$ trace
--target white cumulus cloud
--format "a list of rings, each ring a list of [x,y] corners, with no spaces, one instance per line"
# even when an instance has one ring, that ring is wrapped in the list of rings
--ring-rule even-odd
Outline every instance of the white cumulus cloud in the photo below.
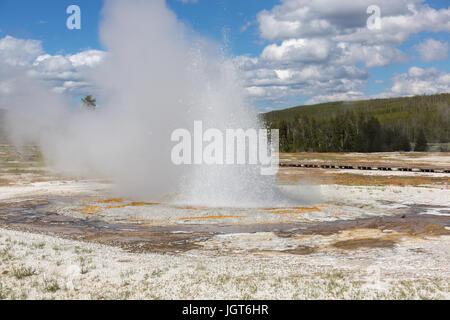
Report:
[[[0,39],[0,61],[6,64],[14,66],[18,65],[22,66],[30,64],[36,57],[43,53],[41,41],[35,40],[29,40],[17,39],[10,36],[5,37]]]
[[[433,68],[424,69],[417,67],[411,67],[407,73],[396,75],[393,79],[393,85],[389,92],[394,96],[407,95],[411,95],[434,94],[444,92],[450,92],[450,73],[446,73]]]
[[[449,45],[448,42],[441,42],[431,38],[428,38],[423,42],[417,45],[416,48],[417,51],[424,62],[429,62],[443,60],[449,59],[448,58]]]
[[[409,62],[413,59],[398,46],[408,41],[412,35],[422,32],[450,32],[450,8],[435,9],[429,6],[425,0],[339,0],[280,0],[279,4],[270,9],[259,12],[257,18],[260,38],[267,43],[258,57],[238,57],[236,61],[244,72],[244,76],[251,98],[257,102],[271,101],[282,104],[297,96],[310,97],[308,103],[332,100],[348,100],[363,98],[371,68],[382,67]],[[395,76],[392,80],[393,87],[382,94],[388,96],[405,94],[441,92],[448,91],[443,74],[432,76],[413,77],[414,68],[409,73]],[[448,58],[448,43],[430,39],[415,47],[424,61],[435,61]],[[367,8],[373,5],[380,7],[381,29],[372,29],[367,27],[368,17]]]
[[[99,65],[105,57],[106,53],[98,50],[87,50],[74,54],[64,55],[51,55],[44,52],[41,42],[36,40],[23,39],[19,39],[9,36],[0,39],[0,67],[7,68],[11,70],[15,69],[24,76],[29,76],[44,81],[56,91],[61,92],[67,92],[77,94],[84,94],[86,90],[91,85],[84,78],[84,73]],[[0,73],[0,93],[13,92],[13,82],[8,77],[7,73]]]
[[[309,62],[322,61],[328,58],[331,45],[326,39],[290,39],[282,42],[281,45],[274,44],[267,46],[261,54],[261,58],[268,60],[287,61],[296,61]]]

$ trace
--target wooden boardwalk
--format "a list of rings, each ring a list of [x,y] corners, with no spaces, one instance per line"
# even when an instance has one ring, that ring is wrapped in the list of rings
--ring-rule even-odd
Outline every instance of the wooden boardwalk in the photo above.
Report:
[[[403,165],[393,164],[385,163],[387,164],[353,163],[344,163],[312,162],[311,161],[305,162],[300,161],[296,160],[292,161],[280,160],[280,167],[314,168],[330,169],[359,170],[369,170],[392,171],[417,172],[434,173],[450,173],[450,167],[424,166],[418,166],[407,164]]]

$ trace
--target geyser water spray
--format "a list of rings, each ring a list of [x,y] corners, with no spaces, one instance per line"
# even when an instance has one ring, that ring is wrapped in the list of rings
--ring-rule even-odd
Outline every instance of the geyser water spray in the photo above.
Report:
[[[239,73],[232,59],[225,56],[219,45],[194,33],[178,21],[176,17],[163,0],[113,0],[105,2],[100,29],[100,38],[107,52],[104,62],[85,76],[95,88],[94,94],[102,106],[95,112],[83,113],[71,111],[64,107],[64,98],[34,80],[31,92],[17,92],[16,96],[22,96],[20,101],[6,101],[10,111],[9,123],[13,138],[17,141],[32,141],[39,144],[47,161],[57,168],[68,173],[100,176],[113,180],[118,190],[123,196],[137,199],[152,200],[168,199],[172,202],[213,206],[246,206],[289,205],[297,201],[283,195],[277,187],[276,176],[262,175],[259,165],[175,165],[170,158],[174,144],[171,140],[172,133],[179,128],[193,129],[194,121],[201,121],[205,129],[214,128],[223,132],[229,129],[255,129],[262,128],[256,112],[246,100],[246,93],[239,79]]]

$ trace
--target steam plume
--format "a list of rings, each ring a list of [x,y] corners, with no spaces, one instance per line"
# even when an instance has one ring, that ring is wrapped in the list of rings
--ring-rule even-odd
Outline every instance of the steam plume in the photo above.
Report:
[[[53,92],[41,83],[17,76],[18,70],[9,71],[18,83],[16,92],[0,102],[10,110],[8,122],[12,137],[17,143],[34,142],[39,144],[47,161],[60,170],[73,174],[93,175],[113,179],[122,195],[139,199],[156,200],[169,196],[173,201],[225,206],[250,206],[292,202],[280,193],[273,178],[260,176],[257,166],[174,166],[170,158],[172,145],[170,138],[172,131],[178,128],[192,129],[194,120],[202,120],[205,128],[211,127],[223,130],[230,128],[258,128],[257,115],[246,102],[245,95],[239,80],[239,73],[231,61],[225,57],[218,45],[197,35],[179,22],[173,12],[169,10],[163,0],[111,0],[104,3],[100,34],[101,40],[108,53],[103,64],[86,76],[97,89],[95,94],[101,106],[95,113],[72,111],[66,108],[67,102],[64,97]]]

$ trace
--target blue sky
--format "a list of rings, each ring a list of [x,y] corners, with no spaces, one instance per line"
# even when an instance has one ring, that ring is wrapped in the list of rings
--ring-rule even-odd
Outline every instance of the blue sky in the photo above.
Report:
[[[246,71],[246,78],[251,92],[255,93],[254,103],[262,108],[277,108],[306,103],[312,103],[338,99],[366,98],[370,97],[415,94],[427,86],[417,82],[427,80],[407,77],[410,68],[435,69],[435,74],[427,73],[429,78],[450,74],[450,65],[448,57],[424,59],[415,47],[431,38],[442,53],[442,45],[448,44],[449,32],[444,19],[449,18],[443,10],[449,9],[449,0],[409,1],[416,4],[419,11],[425,12],[429,7],[442,15],[441,27],[437,29],[424,20],[422,29],[415,30],[413,24],[409,33],[407,29],[395,30],[400,36],[407,32],[407,37],[398,43],[393,44],[385,40],[370,45],[378,46],[381,62],[371,61],[370,52],[367,57],[358,61],[358,56],[364,49],[370,39],[350,42],[354,51],[347,51],[345,63],[340,56],[331,62],[333,51],[325,58],[307,62],[298,57],[294,59],[290,58],[292,54],[296,55],[288,42],[282,42],[294,39],[326,39],[333,42],[333,47],[337,42],[326,35],[318,35],[304,34],[301,30],[288,36],[283,35],[283,30],[277,35],[271,34],[270,29],[263,31],[264,23],[259,14],[265,10],[266,15],[278,23],[274,28],[280,27],[286,16],[276,11],[274,7],[278,5],[283,11],[283,3],[278,0],[201,0],[185,3],[180,0],[167,0],[168,5],[176,14],[180,20],[197,32],[215,40],[223,45],[231,56],[259,59]],[[94,49],[103,50],[98,35],[102,4],[101,0],[42,0],[38,1],[20,0],[0,0],[0,39],[6,36],[22,39],[41,40],[43,52],[53,55],[68,55]],[[325,73],[332,69],[337,75],[343,71],[334,70],[341,64],[356,68],[367,75],[353,78],[335,76],[336,83],[332,83],[326,88],[323,79],[315,87],[324,85],[324,89],[317,90],[307,87],[305,80],[294,80],[296,74],[310,67]],[[82,30],[67,30],[66,25],[66,8],[73,4],[80,6],[82,13]],[[270,67],[274,70],[286,69],[290,75],[289,81],[273,78],[274,71],[268,78],[255,78],[251,71],[256,68],[270,74]],[[393,15],[408,15],[397,8],[388,8],[389,2],[379,0],[382,14],[391,10]],[[400,81],[417,84],[417,90],[409,92],[404,89],[391,90]],[[331,19],[324,10],[315,8],[317,19]],[[447,82],[438,84],[440,91],[446,90]],[[307,7],[304,1],[298,0],[298,8]],[[422,93],[434,93],[431,85]],[[398,49],[405,55],[402,59],[397,58]],[[279,52],[286,49],[290,50],[288,55]],[[274,54],[281,54],[281,58],[274,59]],[[407,87],[407,83],[397,85],[402,88]],[[347,34],[347,29],[341,28],[343,34]],[[392,52],[384,58],[385,52]],[[303,43],[298,50],[303,50]],[[304,29],[309,26],[305,22]],[[270,46],[276,46],[266,50]]]
[[[42,40],[44,49],[51,54],[56,54],[61,52],[74,53],[87,48],[102,49],[98,36],[99,24],[103,0],[41,0],[37,1],[23,0],[0,0],[0,25],[1,35],[9,35],[19,38],[28,38]],[[247,0],[243,1],[229,0],[201,0],[196,3],[185,3],[175,0],[168,0],[168,4],[176,13],[180,20],[198,32],[222,43],[225,32],[229,36],[230,48],[234,54],[257,54],[263,46],[255,44],[258,40],[255,22],[256,14],[264,9],[273,7],[279,1],[271,0]],[[73,4],[78,5],[82,10],[82,30],[67,30],[66,25],[66,8]],[[241,28],[248,23],[254,23],[247,30],[249,32],[241,32]]]

